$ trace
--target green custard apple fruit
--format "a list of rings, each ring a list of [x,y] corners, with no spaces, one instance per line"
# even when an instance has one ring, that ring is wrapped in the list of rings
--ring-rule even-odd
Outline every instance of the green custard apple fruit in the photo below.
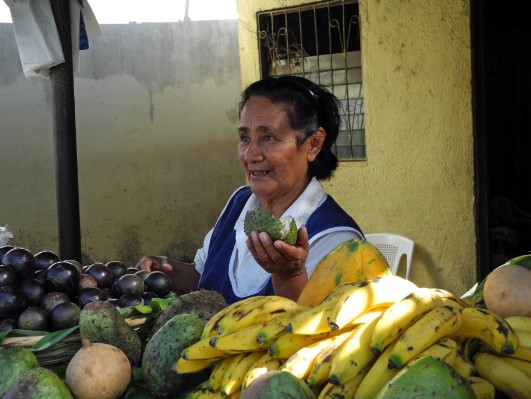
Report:
[[[247,212],[244,222],[244,232],[249,237],[252,231],[261,232],[265,232],[270,236],[273,241],[281,240],[291,245],[294,245],[297,239],[297,226],[295,220],[290,216],[286,216],[279,219],[264,209],[259,208]]]

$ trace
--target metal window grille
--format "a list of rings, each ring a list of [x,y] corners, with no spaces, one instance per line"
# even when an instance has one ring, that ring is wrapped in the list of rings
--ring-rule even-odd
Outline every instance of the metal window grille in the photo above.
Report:
[[[363,86],[361,70],[361,55],[359,17],[359,9],[357,0],[351,1],[345,0],[316,3],[302,6],[261,12],[257,14],[258,22],[258,34],[261,76],[271,76],[294,75],[302,76],[326,87],[340,99],[342,106],[342,122],[339,135],[334,150],[340,160],[366,160],[363,94]]]

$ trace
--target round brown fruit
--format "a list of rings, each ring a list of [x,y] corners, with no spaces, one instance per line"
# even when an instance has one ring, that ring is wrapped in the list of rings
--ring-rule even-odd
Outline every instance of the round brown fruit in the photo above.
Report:
[[[120,397],[125,391],[131,380],[131,366],[127,357],[121,350],[113,346],[102,343],[91,343],[86,340],[82,341],[83,346],[74,356],[70,361],[66,370],[65,380],[66,384],[74,396],[78,399],[114,399]]]
[[[488,310],[504,318],[511,316],[526,316],[531,317],[531,292],[529,288],[531,285],[531,271],[525,267],[513,264],[508,264],[497,267],[486,278],[483,290],[485,304]]]

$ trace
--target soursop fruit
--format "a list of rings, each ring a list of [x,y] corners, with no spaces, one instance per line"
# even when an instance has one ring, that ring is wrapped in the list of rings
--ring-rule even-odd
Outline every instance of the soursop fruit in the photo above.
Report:
[[[214,291],[206,290],[197,290],[180,296],[167,307],[159,316],[156,320],[150,334],[151,335],[155,334],[168,320],[179,314],[195,314],[206,323],[209,319],[228,305],[222,295]]]
[[[257,209],[248,211],[244,221],[244,232],[249,237],[252,231],[262,232],[266,232],[274,242],[276,240],[281,240],[291,245],[294,245],[297,239],[297,226],[295,220],[290,216],[286,216],[279,219],[264,209],[258,208]]]

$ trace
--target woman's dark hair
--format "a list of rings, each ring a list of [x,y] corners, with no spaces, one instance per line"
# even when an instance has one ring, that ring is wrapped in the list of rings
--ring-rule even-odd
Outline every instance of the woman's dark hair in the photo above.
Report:
[[[247,101],[252,97],[262,96],[274,103],[284,103],[291,128],[301,132],[296,144],[300,145],[321,127],[326,131],[326,137],[320,152],[314,161],[310,163],[308,173],[310,178],[315,177],[320,180],[330,179],[338,165],[338,160],[331,149],[338,136],[341,119],[339,111],[341,104],[337,97],[325,88],[307,79],[296,76],[284,76],[276,78],[268,77],[251,84],[243,91],[239,108],[240,115]]]

